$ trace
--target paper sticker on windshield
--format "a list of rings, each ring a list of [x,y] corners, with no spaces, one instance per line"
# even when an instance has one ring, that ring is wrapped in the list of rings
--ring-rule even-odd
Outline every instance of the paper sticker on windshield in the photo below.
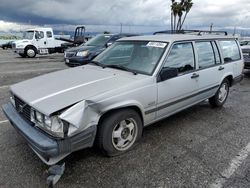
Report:
[[[146,45],[150,47],[164,48],[166,47],[167,43],[159,42],[150,42]]]

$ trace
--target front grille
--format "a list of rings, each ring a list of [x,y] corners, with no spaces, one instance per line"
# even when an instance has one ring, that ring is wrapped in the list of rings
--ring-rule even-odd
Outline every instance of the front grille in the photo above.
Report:
[[[65,58],[69,58],[75,55],[75,52],[65,52]]]
[[[250,56],[248,55],[244,55],[244,61],[246,62],[250,62]]]
[[[26,119],[26,120],[31,121],[31,107],[22,100],[16,96],[14,96],[15,103],[16,109],[19,114]]]

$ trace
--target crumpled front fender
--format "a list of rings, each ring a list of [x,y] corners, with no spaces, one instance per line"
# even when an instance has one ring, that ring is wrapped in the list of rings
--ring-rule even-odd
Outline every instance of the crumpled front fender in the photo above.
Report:
[[[60,115],[59,118],[69,123],[70,124],[68,134],[68,136],[72,136],[78,133],[79,133],[93,125],[97,125],[99,120],[100,114],[98,111],[94,106],[89,104],[94,104],[90,101],[84,100],[71,107]]]

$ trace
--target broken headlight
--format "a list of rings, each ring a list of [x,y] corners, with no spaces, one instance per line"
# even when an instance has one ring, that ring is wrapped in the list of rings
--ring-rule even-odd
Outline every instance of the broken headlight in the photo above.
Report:
[[[57,115],[53,116],[50,117],[43,114],[33,109],[31,111],[31,121],[37,126],[46,132],[53,136],[62,138],[64,137],[65,127],[67,126]]]

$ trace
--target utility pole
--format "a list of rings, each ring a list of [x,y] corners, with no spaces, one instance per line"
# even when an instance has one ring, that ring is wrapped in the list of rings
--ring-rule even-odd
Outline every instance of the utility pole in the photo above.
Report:
[[[234,30],[233,36],[235,36],[236,32],[236,27],[235,25]]]
[[[210,28],[210,32],[214,31],[213,30],[213,23],[211,23]]]
[[[122,33],[123,29],[123,25],[124,24],[120,23],[120,33]]]

